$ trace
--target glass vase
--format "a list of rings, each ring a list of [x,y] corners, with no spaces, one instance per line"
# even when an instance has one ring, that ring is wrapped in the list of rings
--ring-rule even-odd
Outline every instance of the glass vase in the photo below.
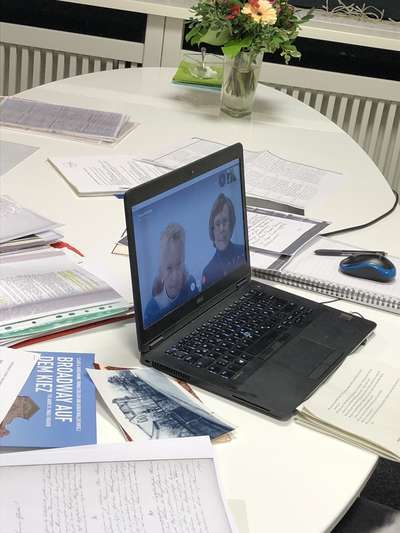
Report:
[[[245,52],[243,51],[233,58],[224,55],[224,72],[223,83],[221,91],[221,110],[229,115],[233,117],[242,117],[251,114],[253,106],[255,94],[260,72],[263,56],[263,52],[257,53],[250,51]]]

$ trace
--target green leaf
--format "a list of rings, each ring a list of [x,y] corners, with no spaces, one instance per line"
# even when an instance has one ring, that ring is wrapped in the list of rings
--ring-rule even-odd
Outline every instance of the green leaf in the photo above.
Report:
[[[200,37],[199,42],[203,42],[207,44],[218,46],[224,45],[228,42],[231,37],[231,34],[228,28],[221,30],[220,29],[216,30],[210,29],[204,34]]]
[[[223,48],[223,53],[229,57],[233,58],[234,57],[239,54],[242,48],[247,48],[251,45],[252,39],[251,37],[247,37],[240,40],[232,40],[225,44]]]
[[[194,27],[186,34],[185,39],[186,41],[190,41],[193,38],[198,34],[198,28],[196,27]]]

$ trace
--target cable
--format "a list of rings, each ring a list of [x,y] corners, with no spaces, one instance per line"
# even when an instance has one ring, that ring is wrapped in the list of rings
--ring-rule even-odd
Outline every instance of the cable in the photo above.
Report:
[[[361,313],[357,312],[352,312],[349,314],[351,314],[360,318],[364,319],[364,317],[365,316],[361,315]]]
[[[318,302],[323,305],[331,303],[338,301],[342,300],[340,299],[342,298],[334,298],[336,299],[326,300],[328,301]]]
[[[395,209],[398,203],[399,199],[399,195],[396,190],[392,190],[395,196],[395,201],[392,207],[388,211],[376,218],[366,223],[356,226],[336,230],[319,234],[324,237],[335,235],[351,231],[362,229],[370,226],[376,223],[391,214]]]

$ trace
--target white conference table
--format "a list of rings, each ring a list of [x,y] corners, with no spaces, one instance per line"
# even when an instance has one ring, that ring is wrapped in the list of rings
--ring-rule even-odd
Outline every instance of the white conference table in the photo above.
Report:
[[[125,227],[122,201],[114,197],[79,198],[47,161],[47,157],[115,153],[142,154],[187,137],[196,136],[229,143],[241,141],[247,149],[267,149],[286,158],[346,173],[344,184],[328,197],[309,206],[305,214],[332,221],[334,228],[357,224],[375,217],[389,209],[393,202],[393,196],[388,185],[372,161],[348,136],[317,112],[295,100],[270,88],[259,86],[253,116],[243,119],[234,119],[219,113],[219,94],[175,86],[170,83],[173,69],[131,69],[100,72],[56,82],[24,92],[22,96],[50,102],[90,107],[127,113],[141,125],[115,147],[87,143],[13,130],[2,130],[1,139],[37,146],[41,149],[1,177],[1,192],[53,219],[64,223],[64,239],[78,248],[128,295],[130,291],[128,258],[109,253]],[[282,423],[203,391],[195,390],[207,406],[237,427],[232,442],[215,445],[215,453],[225,495],[231,505],[242,533],[318,533],[331,530],[353,502],[373,471],[377,458],[373,454],[304,428],[292,422]],[[95,352],[97,360],[115,365],[137,365],[139,358],[133,322],[125,322],[33,345],[32,349]],[[399,316],[348,302],[337,302],[332,304],[347,311],[357,311],[378,324],[375,336],[361,349],[364,353],[396,365]],[[372,249],[383,249],[400,256],[400,214],[398,209],[391,216],[365,230],[344,235],[342,240]],[[123,436],[100,402],[98,408],[98,442],[122,442]],[[323,302],[327,297],[294,289],[287,289]]]

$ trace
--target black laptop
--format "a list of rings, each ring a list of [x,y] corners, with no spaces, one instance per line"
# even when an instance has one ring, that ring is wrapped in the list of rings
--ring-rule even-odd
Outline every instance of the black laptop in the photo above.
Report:
[[[242,144],[237,143],[126,192],[125,197],[125,210],[136,319],[137,337],[142,363],[278,419],[286,419],[341,362],[346,356],[362,343],[375,327],[374,323],[297,296],[251,279],[247,225]]]

